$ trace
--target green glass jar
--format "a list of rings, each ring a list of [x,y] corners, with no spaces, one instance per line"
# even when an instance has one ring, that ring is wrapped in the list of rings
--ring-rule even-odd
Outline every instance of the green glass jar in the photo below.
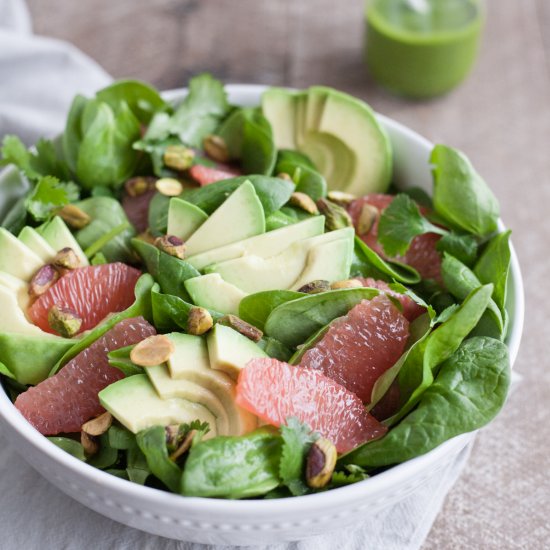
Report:
[[[442,94],[452,89],[468,75],[476,59],[484,18],[484,10],[480,0],[367,0],[366,11],[366,63],[371,74],[380,84],[398,94],[420,98],[430,97]]]

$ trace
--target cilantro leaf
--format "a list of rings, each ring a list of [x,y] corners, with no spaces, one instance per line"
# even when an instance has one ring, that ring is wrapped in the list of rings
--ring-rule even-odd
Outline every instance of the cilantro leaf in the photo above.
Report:
[[[478,244],[474,236],[470,235],[463,235],[452,232],[443,236],[438,242],[436,246],[436,249],[441,252],[446,252],[458,259],[467,266],[471,266],[475,261],[477,256]]]
[[[282,481],[290,490],[294,496],[306,494],[309,490],[304,481],[305,466],[308,452],[313,442],[320,437],[318,434],[313,432],[307,424],[301,424],[296,418],[292,417],[287,419],[287,425],[281,427],[281,434],[283,441],[279,472]]]
[[[447,231],[442,229],[428,221],[420,212],[419,208],[411,198],[405,194],[399,194],[395,198],[383,212],[380,218],[378,229],[378,240],[383,247],[386,254],[391,257],[399,255],[404,255],[407,251],[414,237],[429,232],[437,233],[443,235],[447,234]]]
[[[78,199],[78,188],[73,182],[63,183],[53,176],[45,176],[40,179],[25,201],[25,205],[29,213],[33,216],[36,221],[43,221],[49,218],[55,210],[62,207],[72,201]]]
[[[353,464],[349,464],[344,466],[344,470],[334,472],[331,481],[329,488],[334,488],[352,484],[363,480],[369,477],[365,470],[361,467]]]

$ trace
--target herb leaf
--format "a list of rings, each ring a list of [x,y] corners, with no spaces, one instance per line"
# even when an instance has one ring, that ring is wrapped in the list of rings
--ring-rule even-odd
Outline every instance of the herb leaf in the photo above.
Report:
[[[28,196],[25,201],[25,205],[28,211],[36,221],[42,221],[46,220],[52,215],[54,211],[71,202],[78,199],[79,192],[77,186],[73,183],[61,183],[56,177],[50,176],[45,176],[40,179],[35,187]]]
[[[402,193],[397,195],[387,208],[383,211],[379,221],[378,232],[378,240],[383,247],[386,254],[391,257],[399,255],[404,255],[407,251],[414,237],[428,232],[437,233],[443,235],[448,232],[428,221],[420,212],[419,208],[415,203],[408,195]]]

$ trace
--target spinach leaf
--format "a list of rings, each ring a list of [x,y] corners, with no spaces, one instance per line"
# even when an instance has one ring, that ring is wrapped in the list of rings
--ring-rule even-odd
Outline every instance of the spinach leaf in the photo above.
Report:
[[[363,300],[368,300],[379,294],[378,290],[370,288],[352,288],[348,289],[335,290],[313,295],[309,295],[281,304],[270,313],[265,323],[265,330],[266,334],[275,338],[290,347],[294,347],[306,341],[308,337],[325,326],[337,317],[344,315],[353,307]]]
[[[409,196],[405,194],[398,194],[381,214],[378,227],[378,240],[383,247],[386,254],[391,257],[399,255],[404,255],[407,251],[414,237],[430,232],[444,235],[448,232],[433,224],[426,219],[420,212],[419,208]]]
[[[316,166],[314,164],[308,156],[300,152],[295,150],[285,149],[278,150],[277,163],[289,162],[297,166],[309,168],[316,170]]]
[[[133,142],[139,138],[140,132],[140,126],[139,122],[125,102],[119,104],[116,112],[106,103],[100,102],[95,110],[90,107],[94,103],[88,103],[84,110],[81,123],[87,128],[83,130],[83,135],[78,154],[78,158],[76,166],[76,174],[81,184],[87,189],[91,189],[96,186],[117,188],[133,174],[138,158],[138,154],[132,147]],[[90,106],[89,112],[93,112],[94,116],[87,117],[86,111]]]
[[[130,224],[124,210],[121,205],[116,199],[108,197],[93,197],[76,203],[75,205],[90,216],[91,222],[86,226],[76,232],[75,236],[82,249],[94,248],[89,250],[90,256],[98,252],[102,253],[109,262],[122,262],[131,263],[135,261],[133,250],[130,241],[135,235],[135,229]],[[116,229],[109,240],[103,237]],[[94,245],[99,242],[99,247]]]
[[[50,218],[56,210],[79,198],[79,191],[77,186],[73,183],[61,183],[56,177],[50,176],[45,176],[40,178],[34,188],[26,198],[25,203],[27,210],[36,221],[44,221]]]
[[[187,496],[222,497],[234,499],[247,498],[263,495],[280,485],[279,469],[282,441],[279,435],[268,429],[260,429],[250,434],[239,437],[228,437],[220,436],[197,444],[190,450],[182,478],[181,493]]]
[[[492,192],[464,154],[452,148],[441,145],[436,145],[432,152],[430,160],[433,166],[434,189],[433,200],[435,211],[451,226],[473,234],[483,236],[496,231],[499,212],[498,202]]]
[[[131,345],[114,350],[107,354],[109,365],[119,369],[126,377],[145,373],[143,368],[133,363],[130,358],[130,353],[136,345]]]
[[[445,253],[441,268],[441,272],[444,283],[449,292],[458,299],[462,300],[473,290],[483,285],[477,277],[474,272],[455,258]],[[501,311],[492,298],[488,305],[487,312],[483,315],[489,318],[484,320],[484,328],[489,332],[484,335],[495,337],[500,339],[505,333],[505,326]]]
[[[21,196],[9,210],[0,225],[12,233],[17,234],[21,231],[26,224],[27,219],[26,196]]]
[[[405,284],[414,284],[419,282],[422,278],[414,268],[398,262],[388,262],[383,259],[357,236],[355,238],[355,248],[354,248],[356,260],[353,266],[352,274],[356,276],[356,271],[360,271],[359,275],[366,276],[371,276],[375,278],[380,278],[384,280],[392,279]]]
[[[296,185],[296,191],[306,193],[315,201],[319,200],[327,195],[327,183],[325,178],[315,169],[298,162],[289,160],[279,160],[276,165],[275,170],[277,174],[283,173],[290,174]]]
[[[281,426],[282,445],[279,472],[282,483],[288,487],[293,496],[303,495],[311,491],[304,481],[307,456],[312,444],[319,438],[319,434],[312,432],[311,428],[306,424],[302,424],[297,418],[291,417],[287,419],[286,426]]]
[[[136,443],[126,451],[126,471],[129,481],[142,485],[144,485],[151,472],[150,472],[145,455],[143,453]]]
[[[477,256],[478,246],[477,240],[471,235],[459,234],[452,232],[446,234],[437,242],[436,247],[437,250],[443,253],[445,252],[456,258],[466,265],[471,266],[475,261]]]
[[[86,461],[84,450],[80,442],[74,440],[66,437],[55,436],[53,437],[47,437],[48,440],[71,455],[78,459],[82,461]]]
[[[137,444],[144,455],[149,469],[155,476],[163,482],[171,492],[178,493],[180,489],[182,474],[182,470],[169,456],[166,444],[166,429],[162,426],[154,426],[138,433],[136,437]]]
[[[274,338],[270,337],[265,337],[260,340],[257,344],[269,357],[277,359],[281,361],[288,362],[292,355],[292,350],[290,349]]]
[[[147,242],[137,238],[131,239],[131,244],[141,258],[145,265],[147,272],[157,281],[159,274],[160,250],[155,246]]]
[[[106,469],[111,467],[117,463],[119,456],[118,450],[110,445],[110,439],[108,433],[103,433],[99,439],[99,451],[94,455],[87,459],[88,464],[96,468],[102,469]]]
[[[401,398],[400,410],[393,416],[385,420],[384,424],[391,426],[395,424],[410,412],[416,405],[427,388],[432,384],[437,367],[451,356],[476,326],[484,313],[490,301],[493,289],[492,285],[487,285],[474,290],[470,294],[459,307],[450,310],[450,314],[442,324],[417,346],[411,349],[399,371],[398,380]]]
[[[136,297],[135,301],[129,308],[110,317],[90,331],[80,340],[76,342],[74,346],[67,350],[51,370],[50,375],[51,377],[65,364],[83,350],[88,347],[99,338],[118,323],[125,319],[141,316],[148,320],[152,320],[151,297],[151,291],[154,284],[153,278],[148,274],[143,274],[137,281],[134,292]]]
[[[474,272],[482,284],[494,283],[494,287],[493,298],[504,316],[506,312],[505,307],[506,303],[507,285],[511,259],[511,252],[509,242],[511,231],[506,231],[493,237],[486,246],[474,267]]]
[[[282,210],[279,210],[266,217],[266,232],[272,231],[276,229],[297,223],[299,221],[297,217],[289,215]]]
[[[149,205],[148,218],[148,223],[151,234],[155,237],[161,236],[167,233],[168,218],[169,206],[171,197],[169,197],[160,193],[156,193],[153,197]]]
[[[119,80],[96,93],[97,100],[99,100],[106,103],[116,110],[121,102],[125,102],[140,123],[147,125],[149,123],[155,112],[167,109],[168,105],[154,88],[143,82],[135,80]]]
[[[457,435],[478,429],[492,420],[504,405],[510,382],[510,368],[507,347],[499,341],[486,337],[474,337],[464,342],[455,353],[444,362],[435,381],[425,392],[416,410],[411,413],[381,439],[366,444],[346,455],[341,459],[341,463],[358,465],[364,467],[377,467],[400,463],[430,451],[445,441]]]
[[[263,331],[265,323],[270,314],[275,308],[284,303],[293,300],[303,297],[303,293],[287,290],[274,290],[255,293],[247,296],[241,300],[239,307],[239,317],[245,321],[254,325]]]
[[[76,174],[79,150],[83,135],[81,120],[86,106],[89,100],[81,95],[76,95],[72,102],[66,123],[64,132],[62,138],[62,143],[64,156],[72,172]]]
[[[235,189],[246,181],[250,181],[253,185],[264,210],[266,216],[278,210],[287,203],[291,195],[294,191],[294,184],[284,179],[269,177],[261,175],[249,175],[223,180],[198,189],[187,190],[180,196],[185,200],[194,204],[209,214],[216,210]]]

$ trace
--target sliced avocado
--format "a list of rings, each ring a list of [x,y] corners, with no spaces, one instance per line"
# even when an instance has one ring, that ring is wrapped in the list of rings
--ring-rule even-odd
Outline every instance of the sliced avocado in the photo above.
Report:
[[[324,216],[315,216],[289,226],[284,227],[221,247],[185,259],[197,269],[201,270],[209,265],[241,257],[248,254],[266,258],[277,255],[294,242],[320,235],[324,232]]]
[[[350,270],[353,256],[354,244],[353,234],[349,238],[345,238],[319,245],[311,249],[308,255],[306,266],[299,278],[294,283],[291,290],[296,290],[309,283],[316,280],[325,280],[331,282],[345,280],[349,278]]]
[[[164,399],[177,398],[181,398],[201,405],[205,407],[215,416],[218,435],[230,435],[229,421],[227,413],[221,402],[213,392],[199,384],[185,379],[172,379],[165,364],[146,368],[146,373],[160,397]]]
[[[241,301],[247,294],[232,284],[225,282],[218,273],[211,273],[198,277],[196,277],[186,280],[184,284],[187,291],[196,305],[217,311],[221,313],[238,315],[239,305]]]
[[[30,298],[28,291],[29,287],[26,282],[5,272],[0,272],[0,285],[8,289],[14,293],[19,307],[25,312],[29,306]]]
[[[262,110],[264,115],[270,122],[272,126],[274,139],[277,149],[295,149],[295,125],[296,121],[295,114],[296,103],[299,93],[290,91],[282,88],[271,88],[262,94]]]
[[[38,231],[56,252],[67,247],[71,248],[79,258],[83,266],[89,265],[89,262],[83,251],[71,232],[61,217],[55,216],[52,220],[38,229]]]
[[[36,335],[44,336],[46,334],[38,327],[30,323],[25,316],[24,312],[19,306],[15,292],[0,284],[0,310],[2,313],[0,316],[0,332],[7,332],[29,336]],[[3,359],[0,356],[0,361]]]
[[[250,181],[245,181],[212,214],[186,242],[186,253],[190,256],[248,238],[265,232],[265,219],[263,207],[255,191],[254,187]]]
[[[10,371],[19,383],[36,385],[47,378],[52,368],[68,349],[72,347],[78,341],[73,339],[66,339],[42,332],[37,335],[16,334],[12,332],[5,332],[1,330],[0,335],[0,360]]]
[[[44,265],[42,259],[12,234],[4,228],[0,228],[0,271],[3,271],[25,281],[29,281],[37,270]]]
[[[52,261],[57,251],[53,249],[45,239],[33,228],[29,226],[25,226],[20,233],[18,237],[20,241],[30,248],[35,254],[39,256],[44,263],[48,263]]]
[[[283,89],[276,94],[277,105],[287,105],[286,109],[276,109],[270,103],[270,95],[262,101],[263,113],[273,126],[275,143],[284,142],[284,148],[295,149],[308,155],[326,179],[330,190],[342,190],[359,196],[374,192],[385,192],[390,184],[392,165],[392,155],[391,144],[387,135],[371,109],[366,103],[346,94],[327,87],[314,87],[300,94],[288,90],[285,102]],[[288,139],[287,125],[293,124],[294,142]],[[278,117],[277,122],[271,117]]]
[[[255,343],[232,328],[217,323],[214,328],[208,333],[207,340],[209,358],[211,368],[223,371],[233,378],[237,377],[240,371],[250,359],[268,357],[268,355]]]
[[[213,392],[220,400],[228,414],[231,435],[244,435],[257,427],[257,418],[253,415],[235,403],[235,383],[223,372],[210,368],[209,356],[205,338],[179,333],[173,333],[168,335],[174,344],[175,350],[168,361],[168,365],[172,378],[183,379],[196,383]]]
[[[210,411],[201,405],[179,398],[163,399],[158,395],[146,374],[139,374],[122,379],[108,386],[98,394],[101,405],[129,430],[135,433],[152,426],[159,425],[166,426],[172,424],[188,423],[198,420],[209,424],[210,430],[206,437],[208,438],[217,436],[216,420]]]
[[[295,242],[278,255],[267,258],[251,255],[209,266],[206,271],[219,273],[224,280],[236,286],[246,293],[254,293],[268,290],[285,289],[290,289],[299,278],[306,267],[309,253],[314,247],[342,239],[353,239],[353,228],[345,228]]]
[[[174,235],[186,241],[209,217],[203,210],[191,203],[176,197],[170,198],[168,214],[167,231],[168,235]]]

